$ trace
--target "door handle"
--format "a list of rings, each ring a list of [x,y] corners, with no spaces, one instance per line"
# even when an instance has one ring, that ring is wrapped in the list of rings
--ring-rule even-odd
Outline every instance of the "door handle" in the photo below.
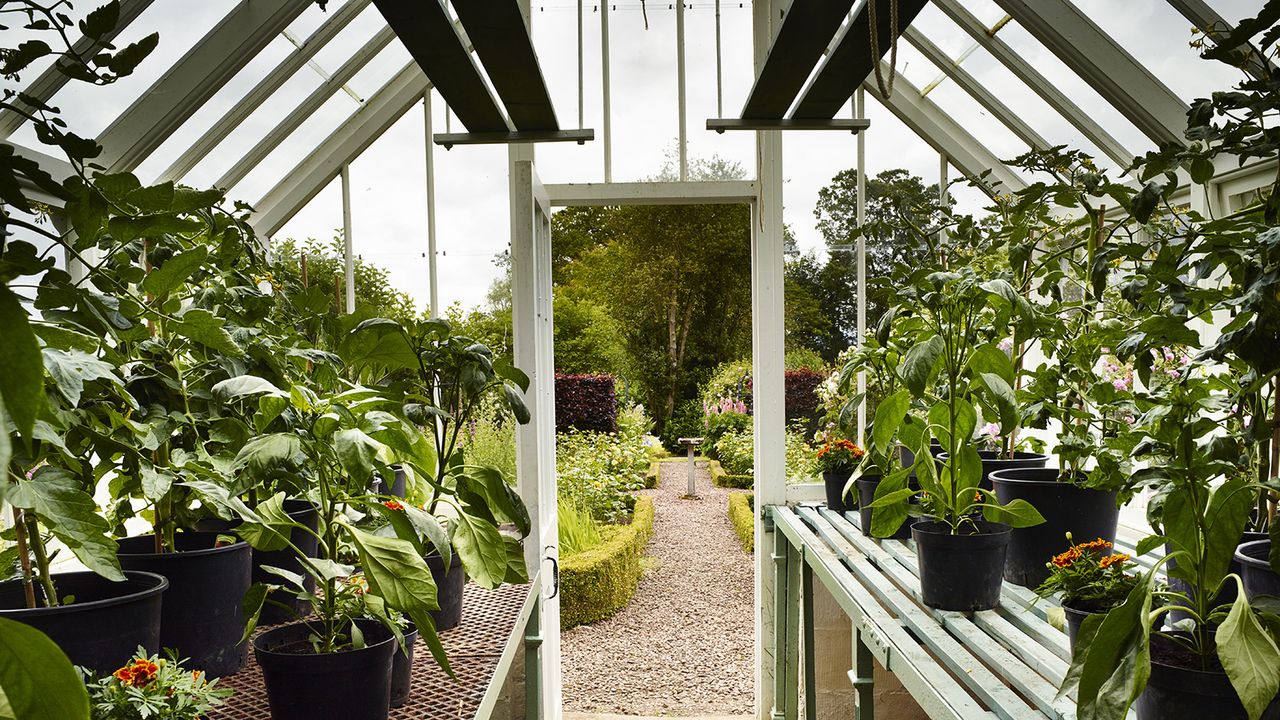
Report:
[[[550,554],[546,554],[543,559],[552,563],[552,593],[545,598],[549,600],[554,598],[559,594],[560,574],[558,559]],[[555,550],[555,546],[549,545],[544,548],[544,553]]]

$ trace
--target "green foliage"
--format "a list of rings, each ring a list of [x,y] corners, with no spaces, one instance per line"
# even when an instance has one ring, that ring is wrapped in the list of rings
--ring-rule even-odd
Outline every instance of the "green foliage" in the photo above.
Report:
[[[1070,544],[1066,551],[1053,557],[1047,564],[1051,574],[1035,591],[1042,598],[1059,595],[1063,604],[1078,610],[1089,612],[1103,612],[1121,604],[1141,581],[1134,573],[1139,567],[1126,554],[1112,554],[1112,543],[1100,538],[1087,542]]]
[[[41,720],[52,717],[69,720],[89,720],[89,701],[81,678],[67,657],[57,645],[41,632],[25,624],[0,617],[0,709],[6,709],[13,720]]]
[[[753,430],[748,427],[739,431],[727,433],[721,436],[712,449],[727,473],[731,475],[754,475],[754,449]]]
[[[711,450],[713,455],[716,443],[725,435],[731,433],[740,433],[751,428],[753,421],[751,416],[743,413],[731,412],[720,412],[706,416],[706,429],[703,435],[704,441],[704,446]]]
[[[748,553],[754,552],[754,512],[751,500],[751,493],[743,492],[733,492],[728,495],[728,516],[731,523],[742,544],[744,551]]]
[[[559,551],[562,559],[591,549],[601,544],[604,539],[602,523],[590,512],[565,499],[560,499],[557,506]]]
[[[661,431],[662,444],[673,453],[683,453],[686,449],[677,440],[686,437],[702,437],[705,429],[703,412],[700,403],[696,400],[685,400],[678,405],[675,412]]]
[[[557,436],[557,467],[560,498],[589,513],[601,522],[614,523],[624,520],[633,510],[636,498],[630,493],[644,486],[644,474],[650,462],[644,434],[603,433],[572,431]]]
[[[460,443],[468,464],[493,468],[514,483],[516,476],[515,422],[513,418],[495,412],[495,416],[482,416],[463,429]]]
[[[633,596],[643,571],[642,559],[645,547],[653,532],[654,509],[650,497],[639,497],[631,521],[610,534],[604,542],[589,550],[564,557],[560,560],[561,629],[565,630],[578,625],[591,623],[612,616],[626,606]]]

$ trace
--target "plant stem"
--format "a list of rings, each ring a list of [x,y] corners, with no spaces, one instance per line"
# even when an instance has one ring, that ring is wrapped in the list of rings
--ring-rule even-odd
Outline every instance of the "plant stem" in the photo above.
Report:
[[[34,553],[37,567],[39,571],[39,578],[42,589],[45,595],[45,599],[47,607],[57,607],[60,603],[50,574],[49,559],[41,536],[37,518],[34,514],[23,513],[29,542]]]
[[[12,510],[15,526],[15,536],[22,573],[22,581],[27,609],[33,609],[37,606],[34,592],[33,577],[23,515],[23,511],[13,506]]]

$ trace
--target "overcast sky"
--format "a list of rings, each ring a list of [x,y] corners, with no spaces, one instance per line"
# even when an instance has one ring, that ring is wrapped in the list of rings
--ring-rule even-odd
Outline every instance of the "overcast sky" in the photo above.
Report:
[[[614,180],[639,180],[656,174],[677,143],[676,12],[666,3],[649,0],[647,30],[637,0],[619,0],[610,16]],[[354,237],[357,254],[390,269],[393,282],[426,305],[427,289],[423,112],[418,105],[351,165]],[[443,303],[480,304],[496,272],[491,260],[509,244],[506,147],[468,147],[436,151],[440,294]],[[1191,26],[1163,0],[1073,0],[1183,99],[1202,96],[1235,80],[1231,72],[1197,59],[1188,46]],[[55,98],[80,134],[96,134],[236,3],[231,0],[158,0],[122,38],[126,42],[158,27],[162,45],[136,76],[107,89],[70,87]],[[714,0],[692,0],[686,14],[689,155],[697,158],[718,155],[738,162],[754,175],[753,133],[707,133],[704,120],[716,115]],[[396,41],[326,105],[231,191],[232,195],[253,203],[267,191],[409,59]],[[812,216],[818,190],[838,172],[855,164],[855,138],[843,132],[792,132],[784,137],[785,217],[805,250],[822,247]],[[585,125],[596,130],[597,140],[584,146],[547,144],[537,149],[537,169],[544,182],[603,181],[599,4],[585,4]],[[533,4],[534,39],[562,128],[578,127],[577,2],[552,0]],[[1151,146],[1140,133],[1014,22],[998,34],[1132,151],[1143,152]],[[144,181],[156,176],[293,48],[279,37],[137,170]],[[320,81],[320,74],[305,68],[184,179],[189,185],[210,185]],[[935,183],[939,171],[937,154],[868,95],[867,169],[870,174],[901,166]],[[963,65],[1049,140],[1093,150],[1086,140],[986,52],[978,48]],[[740,110],[752,83],[750,4],[724,1],[722,12],[724,112],[732,118]],[[952,83],[944,79],[928,95],[1000,157],[1013,157],[1027,148]],[[336,179],[278,233],[277,237],[330,237],[342,224],[339,186]],[[322,70],[332,72],[382,26],[372,6],[315,58]],[[969,50],[973,41],[934,7],[928,6],[914,24],[953,58]],[[903,77],[920,88],[936,82],[941,72],[904,42],[897,60]],[[1256,12],[1263,0],[1215,0],[1212,4],[1231,21]],[[990,26],[1004,15],[992,0],[965,0],[965,6]],[[327,16],[311,7],[290,29],[302,40]],[[976,211],[982,206],[976,192],[957,190],[963,208]],[[435,96],[435,132],[445,130],[444,104]],[[17,141],[37,146],[28,129],[15,135]],[[331,0],[330,13],[343,3]]]

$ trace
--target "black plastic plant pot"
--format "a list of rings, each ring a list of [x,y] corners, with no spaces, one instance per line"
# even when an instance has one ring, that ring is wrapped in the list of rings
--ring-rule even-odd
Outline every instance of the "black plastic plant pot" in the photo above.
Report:
[[[402,707],[408,700],[411,689],[412,670],[414,655],[414,645],[418,636],[418,631],[411,621],[404,630],[404,648],[395,647],[392,667],[390,707],[395,708]]]
[[[1003,505],[1017,499],[1026,501],[1039,511],[1045,519],[1044,523],[1031,527],[1013,529],[1004,577],[1010,583],[1031,588],[1038,587],[1049,575],[1047,564],[1051,557],[1064,551],[1067,546],[1066,533],[1070,532],[1075,542],[1085,542],[1100,538],[1114,543],[1119,513],[1117,493],[1081,488],[1060,479],[1060,471],[1052,468],[1014,468],[992,471],[990,478],[998,499]]]
[[[109,674],[127,663],[141,647],[153,654],[160,650],[162,599],[169,584],[165,578],[154,573],[130,571],[123,582],[112,581],[91,572],[56,573],[52,575],[57,593],[64,598],[74,596],[73,603],[56,607],[26,608],[24,589],[19,579],[0,583],[0,617],[26,624],[43,632],[59,646],[73,664],[86,667],[100,674]],[[37,584],[37,600],[44,601]]]
[[[874,500],[874,494],[883,477],[878,475],[872,475],[859,477],[855,482],[859,499],[859,510],[861,530],[864,536],[871,537],[871,526],[875,509],[867,508]],[[889,539],[905,540],[911,538],[911,529],[914,519],[909,516],[899,528]]]
[[[437,588],[438,610],[429,613],[439,632],[457,627],[461,620],[464,588],[466,583],[466,577],[459,555],[455,548],[451,554],[451,562],[447,572],[442,558],[437,554],[428,555],[425,559]]]
[[[1067,603],[1063,603],[1062,608],[1064,610],[1065,618],[1066,632],[1068,636],[1069,645],[1073,650],[1081,626],[1084,620],[1089,616],[1096,613],[1096,611],[1074,607]]]
[[[404,498],[406,494],[407,477],[404,468],[398,465],[393,465],[394,476],[390,485],[380,477],[377,480],[376,493],[384,495],[390,495],[395,497]]]
[[[344,720],[384,720],[388,717],[391,696],[393,656],[398,647],[390,631],[375,621],[359,620],[358,624],[366,642],[365,648],[334,653],[315,654],[309,639],[312,629],[305,623],[289,624],[265,631],[253,639],[255,659],[261,669],[273,720],[313,720],[317,718],[340,718]]]
[[[920,521],[911,526],[912,537],[916,540],[923,603],[932,608],[965,612],[992,609],[999,605],[1002,578],[1011,529],[1008,525],[979,521],[973,523],[977,529],[962,527],[958,534],[953,534],[949,525],[934,521]]]
[[[280,568],[303,576],[305,589],[310,593],[314,593],[316,586],[315,578],[305,570],[301,560],[291,547],[277,551],[262,551],[251,549],[252,563],[252,583],[281,584],[281,578],[262,569],[266,567]],[[268,596],[269,602],[264,603],[258,621],[258,626],[269,626],[297,620],[311,613],[311,602],[297,598],[295,593],[282,589],[273,592]],[[294,521],[316,531],[319,523],[319,506],[309,500],[286,499],[283,504],[284,511]],[[290,533],[290,542],[308,557],[319,557],[319,540],[316,534],[295,527]],[[218,518],[200,520],[196,525],[196,530],[208,532],[232,533],[242,522],[238,520],[229,521]]]
[[[842,515],[853,508],[845,503],[844,489],[851,475],[851,471],[836,470],[834,471],[823,471],[823,477],[828,508],[834,512]]]
[[[244,596],[251,584],[251,558],[249,545],[241,541],[217,547],[218,533],[184,532],[175,535],[176,552],[158,554],[154,552],[154,536],[150,535],[120,539],[118,557],[124,569],[157,573],[167,578],[169,583],[162,610],[160,640],[161,648],[173,648],[181,658],[189,658],[188,668],[202,670],[211,677],[230,675],[241,669],[247,659],[247,645],[239,642],[244,630],[242,606]]]
[[[1260,595],[1266,595],[1280,597],[1280,577],[1268,562],[1272,546],[1271,539],[1248,541],[1238,546],[1234,558],[1241,568],[1241,576],[1247,597],[1251,600]]]
[[[1151,642],[1152,655],[1150,676],[1145,689],[1134,704],[1138,720],[1246,720],[1247,714],[1236,692],[1224,672],[1208,672],[1183,666],[1189,658],[1178,658],[1186,652],[1172,649],[1173,641],[1153,635]],[[1280,695],[1262,713],[1261,720],[1280,720]]]

